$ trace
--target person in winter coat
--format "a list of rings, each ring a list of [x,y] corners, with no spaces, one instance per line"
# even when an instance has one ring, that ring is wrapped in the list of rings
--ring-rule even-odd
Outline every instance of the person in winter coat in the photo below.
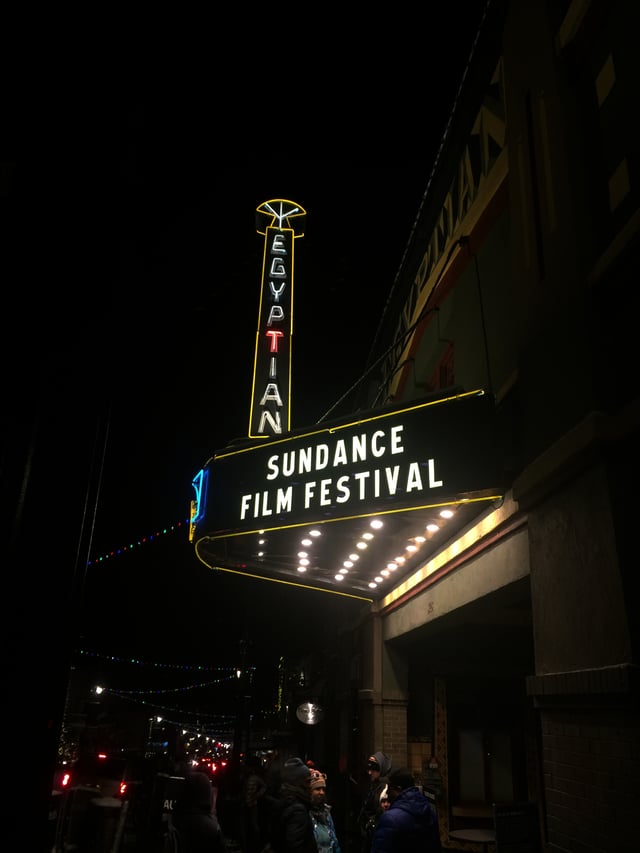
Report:
[[[341,853],[341,849],[339,844],[330,806],[326,801],[326,775],[316,769],[312,769],[310,785],[311,797],[311,803],[310,814],[318,853]]]
[[[369,778],[369,785],[365,795],[364,801],[358,817],[358,825],[362,842],[361,847],[361,853],[369,853],[376,822],[382,811],[379,797],[387,782],[387,775],[391,769],[391,758],[382,752],[376,752],[367,759],[367,771]]]
[[[281,782],[278,798],[265,794],[270,807],[268,837],[271,848],[276,853],[318,853],[312,823],[309,811],[311,804],[310,784],[311,770],[299,757],[293,757],[283,763],[280,774]]]
[[[440,833],[436,811],[428,799],[416,785],[414,778],[407,768],[397,768],[389,774],[388,788],[390,807],[380,815],[373,835],[371,853],[441,853]]]
[[[178,849],[184,853],[224,853],[226,847],[222,831],[216,816],[213,812],[213,788],[209,778],[204,772],[187,772],[173,812],[172,821],[178,840]]]
[[[267,784],[263,776],[261,761],[258,756],[253,755],[246,758],[245,767],[242,782],[240,808],[241,846],[243,853],[259,853],[263,847],[263,829],[261,819],[260,802],[267,790]]]

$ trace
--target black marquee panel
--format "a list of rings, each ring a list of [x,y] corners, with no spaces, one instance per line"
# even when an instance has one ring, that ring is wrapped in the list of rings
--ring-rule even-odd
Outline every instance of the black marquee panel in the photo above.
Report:
[[[200,505],[194,506],[191,534],[199,558],[207,565],[273,579],[282,578],[329,589],[336,587],[335,572],[375,516],[383,522],[384,535],[378,536],[364,558],[337,587],[344,592],[372,594],[368,585],[376,565],[383,565],[444,506],[456,506],[459,524],[479,514],[485,502],[500,499],[503,479],[494,436],[495,403],[491,395],[481,390],[432,398],[361,414],[357,419],[343,419],[266,441],[245,441],[217,452],[200,474],[207,487],[202,489]],[[302,578],[298,570],[300,541],[313,526],[321,531],[310,550],[310,568]],[[409,560],[397,577],[412,568]]]

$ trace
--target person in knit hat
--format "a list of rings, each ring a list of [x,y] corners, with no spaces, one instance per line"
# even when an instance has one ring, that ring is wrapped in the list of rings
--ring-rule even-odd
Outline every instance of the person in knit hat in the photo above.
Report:
[[[280,775],[281,783],[278,798],[269,797],[270,815],[267,835],[274,853],[318,853],[310,815],[311,799],[310,783],[312,771],[298,756],[286,760],[282,766]]]
[[[311,775],[310,785],[311,797],[311,805],[310,812],[318,853],[341,853],[334,822],[331,813],[331,806],[326,803],[326,774],[314,769]]]
[[[414,777],[407,768],[401,767],[391,771],[389,775],[388,789],[391,805],[378,819],[372,842],[372,853],[441,853],[441,846],[438,820],[436,810],[420,789],[416,786]]]
[[[367,771],[369,778],[369,785],[365,795],[363,804],[358,817],[358,824],[362,841],[361,853],[369,853],[372,839],[377,820],[383,810],[380,801],[380,795],[387,782],[387,775],[390,771],[392,765],[391,758],[381,751],[377,751],[368,757],[367,764]]]

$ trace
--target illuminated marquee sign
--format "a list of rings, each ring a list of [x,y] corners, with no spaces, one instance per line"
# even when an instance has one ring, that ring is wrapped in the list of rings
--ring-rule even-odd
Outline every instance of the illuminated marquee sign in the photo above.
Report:
[[[215,538],[267,530],[452,504],[494,493],[501,483],[493,436],[494,402],[492,396],[480,390],[441,399],[378,410],[356,421],[341,420],[269,442],[228,448],[215,455],[204,470],[208,476],[206,506],[196,508],[197,524],[193,536]]]
[[[290,430],[291,368],[293,321],[294,239],[303,235],[302,228],[306,214],[303,208],[290,201],[279,199],[265,202],[257,208],[258,232],[265,235],[258,324],[256,336],[253,378],[250,411],[249,438],[277,436]]]

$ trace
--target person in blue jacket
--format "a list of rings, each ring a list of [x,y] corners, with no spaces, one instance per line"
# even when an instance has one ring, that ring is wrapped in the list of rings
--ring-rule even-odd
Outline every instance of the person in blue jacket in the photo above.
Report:
[[[389,808],[379,816],[373,835],[371,853],[441,853],[441,845],[437,813],[428,799],[415,784],[415,779],[407,768],[401,767],[391,771],[388,778]]]

